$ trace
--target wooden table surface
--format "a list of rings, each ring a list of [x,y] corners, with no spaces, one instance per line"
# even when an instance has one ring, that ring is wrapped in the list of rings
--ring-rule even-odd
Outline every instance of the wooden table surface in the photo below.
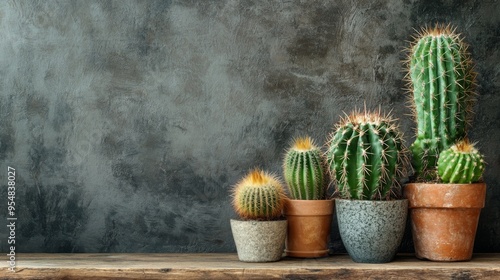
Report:
[[[236,254],[220,254],[216,253],[204,254],[161,254],[157,253],[139,254],[26,254],[18,253],[16,257],[16,272],[9,272],[7,260],[1,263],[0,279],[496,279],[500,279],[500,254],[475,254],[472,260],[468,262],[435,262],[419,260],[410,255],[400,255],[392,262],[384,264],[361,264],[353,262],[348,255],[336,255],[319,259],[306,259],[284,258],[280,262],[266,263],[244,263],[239,261]]]

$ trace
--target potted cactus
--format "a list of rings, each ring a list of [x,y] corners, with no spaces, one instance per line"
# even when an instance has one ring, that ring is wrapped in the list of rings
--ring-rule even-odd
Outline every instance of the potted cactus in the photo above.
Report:
[[[286,197],[282,184],[275,175],[256,169],[250,172],[233,187],[233,206],[236,212],[241,218],[241,220],[231,219],[230,222],[233,236],[236,246],[239,260],[245,262],[267,262],[278,261],[282,256],[285,242],[287,226],[287,222],[282,213]]]
[[[395,122],[389,115],[383,116],[380,112],[370,113],[365,108],[365,112],[354,112],[340,121],[337,125],[328,142],[327,161],[331,175],[336,185],[336,198],[335,203],[340,235],[346,249],[350,256],[355,262],[370,263],[383,263],[391,261],[396,254],[403,237],[408,209],[408,200],[400,198],[399,178],[404,175],[408,159],[402,136]]]
[[[471,259],[480,210],[484,207],[486,184],[478,183],[485,168],[482,157],[466,138],[467,129],[471,119],[471,113],[475,94],[475,82],[476,74],[466,45],[461,37],[449,26],[436,25],[432,28],[423,28],[409,49],[407,62],[409,91],[412,92],[413,109],[417,125],[415,142],[411,145],[412,161],[415,173],[410,183],[405,185],[404,192],[409,201],[410,214],[415,251],[418,258],[440,261],[463,261]]]
[[[291,146],[285,154],[283,166],[285,181],[289,191],[289,195],[291,199],[288,199],[285,206],[285,215],[288,221],[288,232],[286,244],[286,254],[291,257],[314,258],[328,256],[328,244],[330,233],[334,204],[332,199],[326,199],[327,193],[327,179],[324,166],[324,159],[320,150],[314,143],[310,137],[303,137],[294,140]]]

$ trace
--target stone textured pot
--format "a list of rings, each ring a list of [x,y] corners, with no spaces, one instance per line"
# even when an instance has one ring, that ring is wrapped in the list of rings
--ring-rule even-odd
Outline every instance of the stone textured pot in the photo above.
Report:
[[[286,254],[291,257],[312,258],[323,257],[328,256],[328,244],[330,233],[334,202],[333,200],[287,200],[285,207],[285,213],[288,223],[288,233],[286,243]]]
[[[236,246],[239,260],[245,262],[271,262],[280,260],[283,255],[287,228],[287,220],[267,221],[243,221],[231,219],[230,222],[233,236]]]
[[[408,200],[404,199],[400,200],[382,201],[356,200],[336,199],[335,203],[340,235],[346,249],[353,261],[361,263],[384,263],[392,261],[397,252],[403,237],[406,224],[408,209]]]
[[[410,183],[405,185],[404,190],[405,196],[409,201],[411,224],[416,257],[436,261],[466,261],[472,258],[474,243],[480,212],[485,203],[486,187],[485,183],[465,184],[442,184],[420,183]]]

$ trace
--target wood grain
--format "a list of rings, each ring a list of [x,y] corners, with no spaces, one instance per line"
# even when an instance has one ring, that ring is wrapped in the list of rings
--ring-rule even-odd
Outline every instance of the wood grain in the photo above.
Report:
[[[336,255],[319,259],[301,259],[285,258],[278,262],[270,263],[245,263],[238,261],[237,254],[213,254],[17,254],[16,273],[8,271],[7,262],[1,262],[0,279],[500,279],[500,254],[478,254],[469,262],[434,262],[419,260],[409,255],[398,256],[393,262],[385,264],[363,264],[355,263],[346,255]]]

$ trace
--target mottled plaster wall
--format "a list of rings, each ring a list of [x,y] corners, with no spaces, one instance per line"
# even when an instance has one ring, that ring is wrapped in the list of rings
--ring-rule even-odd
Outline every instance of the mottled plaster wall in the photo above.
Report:
[[[496,1],[409,1],[389,0],[367,1],[60,1],[44,1],[0,1],[0,8],[0,216],[6,216],[6,168],[11,165],[17,169],[18,252],[218,252],[235,251],[228,220],[235,216],[229,203],[228,190],[249,169],[256,166],[280,173],[282,153],[292,137],[308,133],[323,144],[340,115],[364,104],[371,109],[393,110],[410,143],[414,125],[405,104],[401,53],[416,28],[430,23],[443,22],[455,24],[470,44],[479,74],[478,109],[471,135],[489,162],[485,178],[488,185],[487,205],[482,213],[476,245],[478,251],[500,251],[500,187],[499,122],[500,4]],[[333,224],[332,247],[341,248],[341,241]],[[7,250],[7,231],[2,229],[0,236],[2,252]],[[411,239],[407,236],[402,251],[411,251]]]

